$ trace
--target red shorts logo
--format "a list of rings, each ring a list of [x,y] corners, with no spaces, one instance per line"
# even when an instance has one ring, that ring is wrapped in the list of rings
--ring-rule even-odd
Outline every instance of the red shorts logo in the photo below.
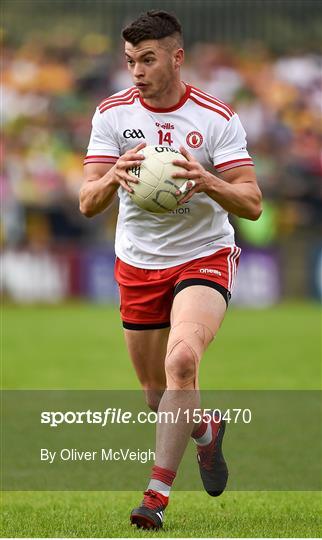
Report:
[[[196,131],[192,131],[194,132],[190,132],[187,136],[186,139],[187,144],[192,148],[198,148],[202,145],[203,141],[203,137],[201,133]]]

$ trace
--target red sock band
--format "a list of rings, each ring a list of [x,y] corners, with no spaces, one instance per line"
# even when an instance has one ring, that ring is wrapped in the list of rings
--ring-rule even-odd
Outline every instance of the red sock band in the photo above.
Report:
[[[192,436],[194,439],[198,439],[204,435],[207,429],[208,425],[210,425],[212,429],[212,440],[214,440],[215,439],[220,426],[220,422],[215,422],[213,418],[210,422],[206,422],[204,418],[203,417],[200,424],[194,429],[196,430],[192,432]]]
[[[170,486],[172,486],[172,484],[175,478],[176,474],[176,472],[154,465],[152,469],[152,474],[151,479],[155,479],[160,481]]]
[[[207,424],[203,418],[198,426],[196,426],[192,433],[192,437],[195,439],[197,439],[203,436],[205,433],[207,429],[208,423]]]

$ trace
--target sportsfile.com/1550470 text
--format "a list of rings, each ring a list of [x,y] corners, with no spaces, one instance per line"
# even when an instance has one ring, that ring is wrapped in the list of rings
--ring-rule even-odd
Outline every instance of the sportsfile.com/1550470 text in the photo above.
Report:
[[[57,427],[65,424],[93,424],[105,427],[110,424],[128,424],[132,423],[147,424],[165,423],[166,424],[183,422],[199,424],[203,420],[208,423],[212,421],[218,423],[224,420],[228,423],[240,423],[249,424],[252,420],[252,411],[248,408],[229,408],[224,410],[216,409],[184,409],[178,408],[176,412],[170,411],[163,411],[159,412],[149,411],[138,411],[140,412],[125,411],[120,408],[109,407],[102,411],[93,411],[89,409],[86,411],[42,411],[40,416],[41,420],[41,424],[47,424],[51,427]]]

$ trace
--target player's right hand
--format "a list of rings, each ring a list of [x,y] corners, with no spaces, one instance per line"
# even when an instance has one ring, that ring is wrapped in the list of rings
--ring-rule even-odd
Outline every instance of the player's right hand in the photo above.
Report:
[[[137,183],[140,181],[134,177],[129,175],[127,171],[132,167],[140,166],[142,162],[145,158],[143,154],[138,152],[146,146],[145,142],[138,145],[132,149],[127,151],[119,158],[114,167],[113,180],[120,185],[127,191],[132,194],[133,190],[128,184],[129,182],[133,183]]]

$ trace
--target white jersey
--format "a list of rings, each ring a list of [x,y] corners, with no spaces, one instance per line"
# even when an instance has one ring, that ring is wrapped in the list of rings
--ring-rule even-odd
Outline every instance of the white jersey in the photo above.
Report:
[[[186,92],[177,105],[167,109],[156,109],[149,106],[140,98],[139,91],[134,87],[118,93],[103,101],[97,109],[93,117],[92,130],[85,163],[115,163],[118,157],[141,142],[145,142],[149,145],[169,145],[177,150],[181,144],[208,170],[213,170],[214,174],[244,165],[252,165],[252,161],[247,151],[245,132],[238,117],[228,105],[194,87],[186,85]],[[164,214],[153,214],[139,208],[130,198],[124,189],[120,187],[118,193],[120,201],[115,244],[116,255],[123,261],[136,267],[150,269],[160,269],[174,266],[209,255],[220,249],[234,245],[234,230],[229,222],[227,212],[217,203],[204,193],[194,194],[190,201],[174,210]]]

